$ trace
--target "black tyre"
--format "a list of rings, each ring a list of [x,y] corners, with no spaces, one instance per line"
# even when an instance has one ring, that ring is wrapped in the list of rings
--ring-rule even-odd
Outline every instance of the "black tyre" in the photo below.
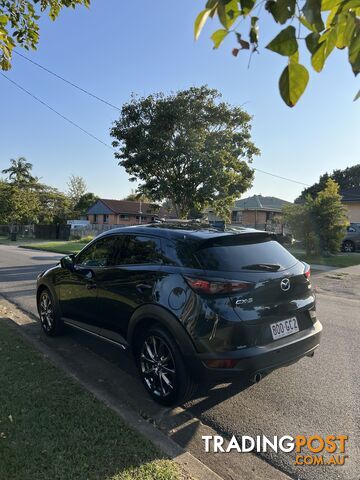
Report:
[[[176,343],[168,332],[160,326],[155,326],[144,332],[138,341],[135,353],[141,379],[145,387],[155,401],[163,405],[171,405],[183,403],[191,398],[195,393],[197,389],[197,385],[189,375],[186,369],[182,354]]]
[[[38,298],[38,310],[40,319],[40,323],[43,330],[46,335],[51,336],[56,336],[61,334],[63,330],[63,323],[51,293],[48,289],[43,289],[40,294]]]
[[[343,251],[349,253],[351,253],[355,251],[355,245],[352,241],[348,240],[347,240],[343,242]]]

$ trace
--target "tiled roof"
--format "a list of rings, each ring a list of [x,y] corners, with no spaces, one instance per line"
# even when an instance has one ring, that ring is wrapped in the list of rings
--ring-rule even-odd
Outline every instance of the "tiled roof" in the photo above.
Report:
[[[340,193],[342,196],[342,201],[345,202],[360,202],[360,187],[357,187],[349,189],[345,190],[341,190]]]
[[[283,206],[292,203],[279,198],[270,196],[255,195],[253,196],[242,199],[236,201],[234,210],[254,210],[277,211],[281,211]]]
[[[106,212],[104,208],[104,213],[108,213],[108,208],[117,215],[119,214],[138,215],[140,212],[140,202],[135,202],[128,200],[115,200],[104,198],[99,198],[97,202],[91,207],[90,206],[89,213],[93,209],[94,205],[98,206],[95,213],[101,213],[101,203],[107,207]],[[153,203],[149,203],[141,202],[141,212],[143,215],[147,214],[151,215],[152,214],[161,217],[168,216],[169,212],[163,207],[159,207],[159,206]]]

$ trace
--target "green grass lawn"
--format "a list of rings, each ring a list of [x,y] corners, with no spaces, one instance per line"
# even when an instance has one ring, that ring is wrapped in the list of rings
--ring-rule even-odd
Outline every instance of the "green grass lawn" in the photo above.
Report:
[[[66,255],[72,253],[78,253],[88,242],[89,244],[89,240],[75,240],[73,241],[55,241],[40,243],[25,243],[21,245],[21,247],[58,253]]]
[[[341,253],[327,257],[315,256],[307,256],[305,251],[300,250],[292,248],[289,248],[292,254],[297,258],[310,264],[315,264],[324,265],[342,268],[360,264],[360,253]]]
[[[148,441],[127,427],[119,417],[69,377],[52,365],[28,344],[7,324],[7,320],[0,320],[0,478],[6,480],[181,480],[182,475],[174,462],[163,458],[162,454]]]

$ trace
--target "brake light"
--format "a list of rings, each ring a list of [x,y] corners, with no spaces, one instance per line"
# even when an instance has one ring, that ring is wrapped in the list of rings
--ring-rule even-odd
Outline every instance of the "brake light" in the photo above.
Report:
[[[212,281],[204,279],[195,278],[189,277],[185,277],[186,280],[190,287],[196,292],[208,295],[221,294],[225,294],[239,292],[247,290],[251,288],[252,284],[253,283],[241,281]]]
[[[303,265],[305,265],[305,269],[304,274],[307,279],[309,279],[311,274],[311,270],[310,265],[306,264]]]

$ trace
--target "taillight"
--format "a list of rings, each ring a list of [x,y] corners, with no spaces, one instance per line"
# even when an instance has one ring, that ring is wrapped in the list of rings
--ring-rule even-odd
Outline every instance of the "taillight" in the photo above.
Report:
[[[225,294],[239,292],[247,290],[252,287],[252,283],[243,281],[215,281],[197,278],[188,277],[186,276],[185,278],[190,287],[196,292],[208,295],[221,294]]]
[[[311,269],[309,264],[308,266],[308,264],[304,262],[305,270],[304,269],[304,274],[307,279],[309,279],[311,274]]]

